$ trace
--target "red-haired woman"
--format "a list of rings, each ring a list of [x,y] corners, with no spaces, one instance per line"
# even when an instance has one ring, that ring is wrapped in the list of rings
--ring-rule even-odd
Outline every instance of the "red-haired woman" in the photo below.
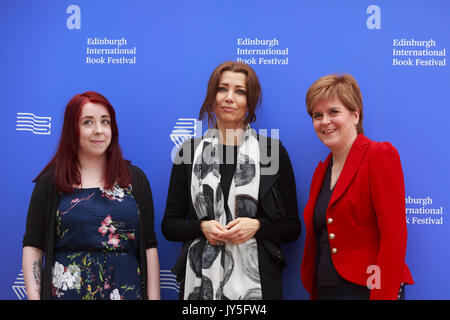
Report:
[[[23,270],[28,299],[160,299],[159,266],[156,240],[153,223],[154,218],[152,197],[149,183],[143,171],[123,159],[118,139],[118,130],[113,107],[105,97],[95,91],[75,95],[66,106],[63,128],[58,149],[53,158],[35,179],[36,184],[30,200],[25,233],[23,240]]]

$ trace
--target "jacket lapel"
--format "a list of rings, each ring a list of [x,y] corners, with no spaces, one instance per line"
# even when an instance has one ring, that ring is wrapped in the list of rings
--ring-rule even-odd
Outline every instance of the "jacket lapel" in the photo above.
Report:
[[[331,160],[331,152],[324,162],[320,162],[317,167],[314,173],[312,180],[308,204],[308,210],[305,210],[305,222],[309,220],[312,224],[312,218],[317,199],[321,189],[325,176],[327,168]]]
[[[279,175],[278,173],[274,175],[261,175],[260,178],[259,197],[259,199],[263,199],[265,195],[270,189],[275,182],[276,182],[279,177]]]
[[[350,150],[341,173],[339,177],[334,190],[332,196],[330,200],[329,207],[341,197],[346,190],[350,184],[353,178],[356,174],[362,162],[367,151],[367,145],[371,142],[368,138],[361,134],[359,134],[352,146]]]

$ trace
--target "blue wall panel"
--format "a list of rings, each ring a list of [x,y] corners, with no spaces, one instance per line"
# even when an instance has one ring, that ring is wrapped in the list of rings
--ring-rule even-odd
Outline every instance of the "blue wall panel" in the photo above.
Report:
[[[166,241],[160,231],[171,167],[171,154],[175,145],[169,136],[180,118],[196,118],[205,94],[207,82],[213,69],[224,60],[251,59],[262,86],[263,101],[255,129],[279,129],[279,135],[290,155],[296,177],[300,216],[306,203],[312,173],[318,162],[326,157],[328,151],[316,137],[304,103],[306,89],[320,76],[336,72],[352,73],[359,83],[363,94],[365,134],[371,139],[391,142],[401,154],[406,184],[408,231],[407,263],[417,284],[407,288],[407,299],[449,299],[450,276],[445,267],[450,263],[449,228],[447,213],[449,188],[447,114],[449,106],[450,74],[446,59],[446,50],[450,48],[450,3],[446,1],[363,1],[359,0],[345,1],[236,1],[126,1],[122,0],[104,1],[44,1],[4,0],[0,3],[0,35],[1,93],[0,142],[3,191],[0,198],[2,261],[0,268],[0,299],[25,299],[21,275],[22,241],[28,204],[33,187],[32,180],[53,155],[59,138],[65,106],[73,95],[89,90],[95,90],[105,95],[116,109],[121,143],[125,156],[145,171],[152,186],[156,216],[155,221],[163,280],[162,298],[176,299],[175,283],[169,271],[178,255],[180,245]],[[300,281],[300,265],[304,242],[303,233],[297,242],[282,247],[289,263],[283,274],[284,296],[288,299],[304,299],[308,297]],[[44,134],[18,130],[19,113],[32,113],[40,117],[51,117],[51,128]],[[88,54],[88,49],[135,49],[135,54]],[[125,39],[127,43],[119,47],[91,44],[96,39]],[[288,54],[243,54],[237,49],[285,50]],[[277,40],[273,48],[267,45],[245,46],[246,39]],[[134,64],[108,63],[108,57],[133,59]],[[414,65],[406,66],[394,65],[394,59],[409,60]],[[88,58],[105,59],[105,64],[87,63]],[[288,64],[264,64],[260,58],[269,60]],[[426,56],[407,56],[403,54],[418,54],[425,51]],[[401,56],[393,50],[404,50]],[[443,224],[430,224],[433,219]],[[429,41],[430,47],[419,41]],[[419,204],[419,199],[431,199]]]

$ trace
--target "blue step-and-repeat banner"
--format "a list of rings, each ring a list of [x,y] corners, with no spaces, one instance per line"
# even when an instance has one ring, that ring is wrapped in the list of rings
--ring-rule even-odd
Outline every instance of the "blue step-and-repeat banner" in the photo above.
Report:
[[[160,229],[172,166],[171,155],[186,137],[200,135],[206,129],[196,119],[205,95],[209,76],[216,66],[227,60],[243,61],[254,68],[261,82],[263,98],[255,129],[279,129],[279,136],[289,153],[295,173],[301,221],[313,172],[318,162],[326,157],[328,151],[317,138],[304,103],[306,92],[312,82],[324,75],[337,72],[352,73],[359,83],[363,94],[365,134],[371,139],[391,142],[400,152],[405,177],[408,244],[406,259],[416,284],[407,288],[407,299],[450,299],[450,261],[449,180],[449,114],[450,73],[446,54],[450,46],[450,1],[397,0],[295,1],[246,0],[135,1],[123,0],[62,0],[56,1],[0,0],[0,96],[1,114],[0,121],[1,179],[3,187],[0,198],[1,232],[0,299],[26,299],[22,270],[22,242],[29,199],[34,185],[31,181],[54,154],[61,130],[65,106],[73,95],[90,90],[98,91],[108,98],[116,110],[124,156],[143,169],[150,181],[154,197],[156,231],[161,268],[162,299],[176,299],[179,287],[170,271],[180,250],[180,244],[165,240]],[[304,299],[309,298],[300,281],[300,266],[305,236],[303,232],[297,241],[282,247],[289,263],[282,274],[285,299]]]

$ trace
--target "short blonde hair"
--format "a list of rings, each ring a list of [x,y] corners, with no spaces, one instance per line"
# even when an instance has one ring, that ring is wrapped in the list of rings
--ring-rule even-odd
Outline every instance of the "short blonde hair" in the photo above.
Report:
[[[306,96],[306,105],[308,114],[312,117],[312,110],[321,99],[338,98],[348,110],[353,111],[359,110],[359,121],[356,127],[358,133],[364,133],[363,126],[363,108],[362,97],[359,86],[354,77],[349,74],[337,75],[339,74],[332,74],[320,78],[314,82],[308,90]]]

